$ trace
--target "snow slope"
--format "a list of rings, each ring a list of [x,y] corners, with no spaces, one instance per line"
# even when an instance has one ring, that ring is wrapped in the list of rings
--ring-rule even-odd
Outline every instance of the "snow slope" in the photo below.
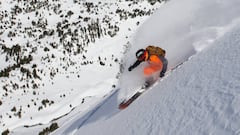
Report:
[[[123,92],[120,88],[119,93],[115,93],[102,104],[85,116],[84,120],[76,116],[69,122],[55,132],[55,134],[89,134],[94,135],[102,134],[106,135],[110,134],[141,135],[150,134],[154,135],[159,134],[214,134],[219,135],[233,134],[235,135],[240,134],[240,108],[238,104],[240,101],[240,71],[239,73],[240,63],[239,59],[240,53],[240,38],[239,3],[237,0],[225,1],[208,1],[204,0],[192,1],[189,0],[177,1],[172,0],[157,11],[142,27],[136,34],[135,43],[133,44],[127,59],[133,59],[126,62],[126,65],[130,65],[134,58],[130,57],[137,48],[141,48],[147,44],[159,44],[167,49],[167,56],[170,62],[170,66],[174,66],[177,63],[188,60],[179,68],[170,74],[155,87],[141,97],[128,108],[122,111],[117,110],[118,96]],[[127,81],[131,81],[132,75],[136,73],[122,74],[128,77]],[[158,30],[155,26],[159,26]]]
[[[27,48],[28,39],[38,50],[33,54],[34,62],[21,66],[28,69],[37,63],[38,74],[42,80],[36,79],[39,87],[35,96],[31,88],[11,91],[5,96],[5,92],[1,91],[1,113],[0,118],[1,130],[10,129],[10,134],[38,134],[43,128],[48,127],[52,123],[58,123],[59,127],[53,134],[59,135],[78,134],[88,135],[129,134],[203,134],[240,134],[239,124],[240,110],[238,105],[240,98],[239,48],[240,19],[239,10],[240,1],[236,0],[225,1],[221,0],[184,0],[180,1],[172,0],[166,3],[145,22],[146,17],[138,17],[123,21],[111,12],[120,7],[128,11],[130,3],[136,7],[148,10],[153,8],[146,2],[142,1],[138,4],[132,4],[135,2],[120,2],[120,6],[114,2],[110,1],[105,2],[88,0],[104,9],[97,11],[100,15],[95,15],[95,10],[80,15],[84,17],[93,16],[90,20],[94,22],[98,19],[108,20],[110,18],[110,22],[101,26],[105,30],[109,25],[113,27],[112,21],[120,27],[116,37],[112,38],[106,35],[87,46],[84,53],[76,55],[72,52],[63,54],[64,49],[57,35],[43,37],[40,41],[37,38],[21,38],[28,34],[20,34],[23,29],[32,26],[32,21],[36,21],[40,15],[35,17],[35,12],[26,14],[22,13],[13,21],[25,22],[22,29],[17,29],[18,23],[13,27],[1,32],[1,38],[6,40],[8,47],[20,41],[22,48],[28,50],[22,54],[27,56],[31,48]],[[142,65],[132,72],[128,72],[125,68],[122,74],[119,86],[117,86],[119,66],[119,60],[127,47],[127,53],[123,64],[127,67],[134,62],[134,53],[138,48],[143,48],[149,44],[158,45],[166,49],[170,68],[189,59],[186,63],[163,79],[158,85],[142,96],[128,108],[122,111],[117,109],[119,101],[131,92],[124,88],[137,86],[145,78],[141,74]],[[38,11],[50,22],[48,27],[55,28],[58,22],[64,22],[68,20],[73,31],[86,24],[78,22],[78,13],[89,9],[80,0],[78,5],[72,1],[49,1],[54,4],[50,7],[50,13],[41,7]],[[12,82],[17,82],[21,86],[33,80],[20,81],[20,69],[15,69],[9,78],[1,78],[1,88],[6,85],[9,91],[12,87]],[[1,9],[9,11],[17,2],[1,1]],[[0,56],[2,69],[12,64],[14,58],[4,63],[5,55]],[[50,41],[61,45],[56,49],[49,47],[52,51],[45,51]],[[16,37],[7,38],[8,31],[15,31],[19,32]],[[63,41],[67,43],[73,39],[68,34]],[[42,104],[45,99],[49,99],[55,104]],[[37,28],[36,37],[40,36],[42,28]],[[75,14],[68,16],[69,6]],[[137,31],[136,24],[145,21]],[[54,54],[58,58],[48,58]],[[67,34],[69,29],[63,29]],[[82,63],[92,63],[82,66]],[[20,110],[21,118],[17,114]],[[57,4],[64,5],[59,8]],[[106,14],[110,17],[101,16]],[[15,42],[11,42],[12,38]]]
[[[240,5],[239,1],[208,1],[202,0],[190,1],[186,0],[182,1],[173,1],[168,2],[156,12],[148,20],[144,22],[143,26],[137,30],[133,43],[132,47],[129,52],[125,57],[126,67],[133,64],[135,60],[135,52],[140,48],[145,48],[148,44],[158,45],[166,50],[166,56],[169,62],[168,68],[171,68],[187,60],[191,56],[201,51],[205,48],[209,47],[213,42],[224,34],[230,28],[234,25],[236,25],[235,21],[239,20],[239,13],[240,9],[235,6]],[[142,76],[142,72],[144,65],[143,65],[135,71],[129,73],[126,68],[120,81],[123,89],[127,91],[120,92],[119,98],[125,97],[129,93],[128,88],[132,89],[138,86],[144,82],[144,77]]]
[[[123,54],[125,51],[136,28],[163,3],[159,2],[151,4],[147,1],[125,1],[119,0],[115,1],[109,0],[43,0],[39,1],[13,0],[1,0],[0,3],[0,133],[21,134],[34,134],[39,133],[54,124],[60,126],[72,116],[76,114],[80,117],[87,113],[104,100],[114,91],[118,84],[119,68]]]
[[[235,135],[240,134],[240,109],[239,105],[240,99],[240,74],[239,70],[240,66],[239,58],[240,54],[240,27],[236,26],[213,44],[210,48],[204,51],[196,56],[172,73],[157,86],[147,93],[125,110],[114,114],[112,109],[109,109],[111,102],[105,106],[106,108],[100,109],[93,118],[74,133],[77,134],[88,134],[95,135],[102,134],[106,135],[110,134],[123,135],[136,135],[177,134],[190,135],[194,134]],[[104,115],[98,115],[104,113]]]

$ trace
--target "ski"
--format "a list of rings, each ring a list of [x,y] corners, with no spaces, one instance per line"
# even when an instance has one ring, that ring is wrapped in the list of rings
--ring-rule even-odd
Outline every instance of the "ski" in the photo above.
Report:
[[[120,103],[119,105],[119,109],[122,110],[126,108],[135,100],[144,92],[138,92],[136,93],[129,99]]]
[[[157,82],[159,81],[157,80],[161,80],[160,81],[166,77],[164,77],[162,78],[158,79],[150,83],[147,83],[147,86],[146,83],[141,87],[137,90],[136,90],[137,92],[129,98],[125,100],[124,100],[119,104],[118,108],[121,110],[125,109],[126,108],[132,103],[146,91]],[[180,67],[184,62],[183,62],[181,63],[180,63],[168,70],[168,72],[167,71],[166,76],[170,73],[169,72],[171,72]]]
[[[137,90],[137,92],[128,99],[123,101],[120,103],[118,108],[121,110],[125,109],[126,108],[134,101],[142,94],[157,82],[157,80],[151,83],[145,83],[142,87]]]

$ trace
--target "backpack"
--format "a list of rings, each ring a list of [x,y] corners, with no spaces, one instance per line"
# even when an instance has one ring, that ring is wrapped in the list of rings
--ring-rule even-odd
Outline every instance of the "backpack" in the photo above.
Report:
[[[165,50],[159,47],[150,45],[151,46],[149,46],[145,49],[148,51],[149,55],[153,55],[162,56],[164,57],[166,52]]]

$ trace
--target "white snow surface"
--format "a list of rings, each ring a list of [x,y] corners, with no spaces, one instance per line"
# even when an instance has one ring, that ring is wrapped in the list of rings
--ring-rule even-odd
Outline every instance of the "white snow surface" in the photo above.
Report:
[[[240,34],[239,8],[240,2],[236,0],[227,1],[215,0],[210,1],[204,0],[187,0],[177,1],[172,0],[161,7],[152,17],[148,19],[136,33],[132,46],[125,58],[126,66],[130,65],[134,60],[134,53],[138,48],[143,48],[148,44],[156,44],[166,49],[169,62],[169,68],[173,67],[179,63],[184,62],[184,64],[169,74],[154,87],[142,96],[126,109],[121,111],[117,109],[119,97],[121,98],[129,92],[121,88],[137,85],[136,80],[145,80],[138,73],[142,72],[141,69],[130,73],[125,70],[122,75],[120,89],[117,93],[114,93],[101,104],[83,117],[76,117],[63,127],[57,130],[54,134],[72,134],[77,135],[82,134],[101,135],[157,135],[169,134],[174,135],[178,134],[189,135],[195,134],[234,135],[240,134],[240,109],[239,105],[240,101]]]
[[[240,54],[240,27],[234,27],[234,30],[226,34],[215,42],[213,46],[194,57],[179,68],[170,74],[167,78],[163,80],[156,86],[142,96],[129,107],[122,111],[118,111],[113,97],[98,110],[86,121],[84,123],[81,128],[69,131],[65,132],[61,132],[64,134],[74,133],[74,135],[85,134],[97,135],[101,134],[108,135],[112,134],[119,135],[166,135],[164,134],[174,135],[178,134],[183,135],[190,135],[194,134],[201,135],[207,134],[220,135],[240,135],[240,110],[239,106],[240,98],[240,74],[239,70],[240,66],[239,58]]]
[[[173,0],[173,1],[168,2],[152,15],[152,17],[145,21],[142,27],[137,30],[133,43],[132,48],[126,56],[126,60],[125,61],[127,66],[131,65],[135,60],[135,52],[140,48],[144,48],[148,45],[158,45],[166,50],[166,56],[169,62],[168,68],[170,69],[183,62],[187,60],[191,56],[201,51],[205,48],[209,47],[213,42],[219,38],[225,33],[232,27],[238,24],[239,17],[238,13],[240,9],[235,6],[240,4],[238,1],[213,1],[197,0],[193,1],[189,0],[177,1]],[[144,82],[144,77],[142,74],[142,69],[138,68],[138,69],[130,73],[126,69],[120,81],[124,90],[127,90],[120,93],[119,98],[121,99],[129,93],[128,88],[134,88],[138,86]],[[140,67],[143,68],[144,64]]]
[[[51,108],[40,112],[33,110],[28,110],[21,120],[13,119],[9,121],[5,117],[6,126],[11,130],[11,134],[35,134],[45,126],[26,128],[22,126],[27,124],[32,125],[40,123],[48,125],[53,118],[67,114],[56,121],[60,126],[56,131],[50,134],[57,135],[174,135],[178,134],[189,135],[195,134],[200,135],[208,134],[219,135],[239,135],[240,133],[240,60],[240,0],[170,0],[164,4],[149,18],[136,18],[136,20],[127,21],[122,24],[120,33],[116,38],[112,39],[108,37],[96,42],[96,46],[89,46],[86,56],[94,61],[98,59],[94,54],[98,53],[102,56],[111,58],[113,53],[119,58],[123,57],[123,64],[125,67],[119,81],[115,78],[119,68],[117,64],[113,64],[113,68],[106,68],[95,65],[91,65],[81,69],[78,73],[86,78],[78,78],[70,73],[69,79],[65,79],[65,75],[59,75],[53,80],[54,84],[45,79],[46,83],[44,87],[54,91],[47,91],[43,98],[48,95],[54,99],[58,99],[58,103]],[[168,70],[183,62],[183,65],[169,73],[152,88],[124,110],[119,110],[118,105],[120,101],[133,93],[132,89],[144,82],[144,77],[142,73],[143,64],[131,72],[127,72],[127,68],[135,61],[135,51],[150,44],[157,45],[165,49],[167,53],[166,57],[169,61]],[[126,43],[125,35],[131,36],[132,40],[124,57],[120,52],[125,51],[122,45]],[[123,28],[134,26],[137,19],[141,20],[142,23],[140,28],[133,27],[132,33]],[[19,106],[8,98],[9,104],[0,106],[0,111],[5,113],[4,108],[11,108],[13,104]],[[64,93],[65,91],[69,92],[68,97],[64,100],[58,98],[59,94]],[[20,101],[28,103],[31,97],[27,95]],[[118,81],[120,82],[116,89],[112,89],[112,84],[116,83]],[[86,104],[80,104],[83,98],[85,99]],[[74,106],[74,109],[69,108],[70,105]],[[60,93],[55,89],[61,89]],[[73,67],[70,71],[75,71]],[[30,121],[29,117],[34,117]],[[77,59],[81,56],[72,58]]]

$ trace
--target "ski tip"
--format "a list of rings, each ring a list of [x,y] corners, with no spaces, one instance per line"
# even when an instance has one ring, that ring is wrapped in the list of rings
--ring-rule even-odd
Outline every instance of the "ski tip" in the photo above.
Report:
[[[120,103],[118,108],[121,110],[125,109],[125,107],[126,109],[128,105],[123,102],[121,104]]]

